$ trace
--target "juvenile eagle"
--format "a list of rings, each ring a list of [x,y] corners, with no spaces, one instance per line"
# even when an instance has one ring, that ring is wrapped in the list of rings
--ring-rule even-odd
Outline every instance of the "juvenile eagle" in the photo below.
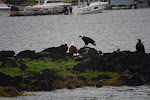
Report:
[[[136,48],[137,52],[145,53],[145,49],[143,43],[142,45],[141,39],[137,39],[138,41],[137,45],[136,43]]]
[[[90,43],[95,46],[96,46],[96,44],[94,40],[88,37],[86,37],[81,35],[78,37],[81,37],[84,42],[86,46]]]

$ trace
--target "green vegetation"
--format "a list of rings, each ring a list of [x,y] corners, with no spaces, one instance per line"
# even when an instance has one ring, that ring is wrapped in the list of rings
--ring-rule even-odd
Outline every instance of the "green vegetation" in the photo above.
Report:
[[[108,75],[110,77],[115,77],[119,75],[117,73],[107,72],[100,72],[91,70],[87,70],[85,71],[87,72],[83,73],[77,71],[73,71],[72,69],[75,65],[79,63],[80,62],[75,62],[70,58],[67,55],[67,61],[63,61],[62,59],[56,60],[58,61],[52,61],[54,60],[48,57],[40,58],[41,59],[31,60],[30,58],[26,58],[22,59],[22,60],[27,67],[28,68],[22,71],[19,67],[12,67],[10,66],[12,65],[6,64],[6,68],[0,68],[0,72],[1,72],[8,75],[13,76],[11,77],[18,76],[26,74],[30,71],[40,72],[41,71],[45,69],[52,69],[56,71],[57,71],[57,73],[60,77],[73,76],[77,76],[82,75],[86,76],[87,75],[97,77],[95,76],[102,75]],[[20,65],[17,61],[15,63],[19,65],[17,66],[21,66]],[[43,54],[47,54],[45,51]],[[3,62],[0,62],[0,66],[2,63]]]
[[[8,67],[4,68],[0,68],[0,72],[5,73],[3,74],[9,75],[13,77],[15,76],[19,76],[23,73],[20,73],[20,69],[19,68],[11,67]]]
[[[108,75],[110,77],[115,77],[119,75],[117,73],[109,72],[100,72],[91,70],[87,70],[85,71],[87,72],[83,73],[77,71],[73,71],[72,69],[75,65],[79,63],[80,62],[74,62],[71,58],[67,57],[66,57],[68,61],[64,61],[60,59],[56,61],[52,61],[52,59],[48,57],[45,57],[43,58],[38,59],[34,60],[29,59],[31,58],[26,58],[22,59],[22,60],[27,67],[28,68],[23,71],[19,69],[21,68],[15,67],[11,67],[11,65],[7,64],[6,63],[7,67],[5,68],[0,68],[0,72],[1,72],[8,75],[13,76],[11,77],[23,75],[27,73],[29,72],[27,71],[32,71],[39,72],[45,69],[52,69],[56,71],[57,71],[57,73],[60,77],[71,76],[77,76],[82,75],[86,76],[87,75],[97,77],[95,76],[102,75]],[[43,54],[47,54],[45,51]],[[0,66],[2,63],[3,62],[0,62]],[[19,65],[21,65],[17,63],[19,62],[15,62]]]
[[[51,54],[48,52],[42,52],[39,54]]]

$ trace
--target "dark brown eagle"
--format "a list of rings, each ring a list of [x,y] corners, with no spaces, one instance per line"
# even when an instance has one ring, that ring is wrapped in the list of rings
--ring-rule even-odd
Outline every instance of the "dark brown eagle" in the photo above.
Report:
[[[138,41],[137,45],[136,43],[136,48],[137,52],[145,53],[145,49],[143,43],[142,45],[141,39],[137,39]]]
[[[81,35],[78,37],[81,37],[85,44],[86,47],[89,43],[90,43],[95,46],[96,46],[96,44],[94,40],[88,37],[86,37]]]

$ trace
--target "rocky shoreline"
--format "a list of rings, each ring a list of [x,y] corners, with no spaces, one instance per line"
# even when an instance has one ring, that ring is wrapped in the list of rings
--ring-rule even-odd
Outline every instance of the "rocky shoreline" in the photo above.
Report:
[[[81,87],[92,86],[98,87],[107,86],[121,86],[125,85],[132,86],[138,86],[146,84],[150,84],[150,53],[145,53],[126,51],[115,51],[111,53],[103,53],[94,49],[95,48],[86,47],[80,48],[78,51],[80,55],[78,56],[73,56],[66,52],[64,48],[60,47],[52,47],[37,53],[34,51],[28,50],[22,51],[16,55],[14,51],[0,51],[0,83],[1,89],[7,89],[4,91],[0,90],[0,96],[12,97],[23,94],[20,92],[16,95],[16,93],[12,92],[9,93],[14,94],[15,95],[7,95],[8,91],[10,91],[13,89],[8,89],[8,87],[16,89],[15,91],[51,91],[57,89],[65,88],[72,89]]]

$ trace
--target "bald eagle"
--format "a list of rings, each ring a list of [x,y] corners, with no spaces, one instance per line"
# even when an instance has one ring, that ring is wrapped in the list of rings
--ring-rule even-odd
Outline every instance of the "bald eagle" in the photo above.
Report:
[[[68,45],[66,44],[66,40],[63,40],[61,46],[58,47],[61,48],[62,51],[66,53],[68,49]]]
[[[69,49],[69,53],[70,55],[71,53],[72,57],[75,52],[77,55],[78,51],[77,49],[74,45],[73,42],[70,42],[71,46]]]
[[[136,48],[137,52],[145,53],[145,49],[143,43],[142,45],[141,39],[137,39],[138,41],[137,45],[136,43]]]
[[[96,44],[94,40],[88,37],[86,37],[81,35],[78,37],[81,37],[85,44],[86,47],[89,43],[90,43],[95,46],[96,46]]]

